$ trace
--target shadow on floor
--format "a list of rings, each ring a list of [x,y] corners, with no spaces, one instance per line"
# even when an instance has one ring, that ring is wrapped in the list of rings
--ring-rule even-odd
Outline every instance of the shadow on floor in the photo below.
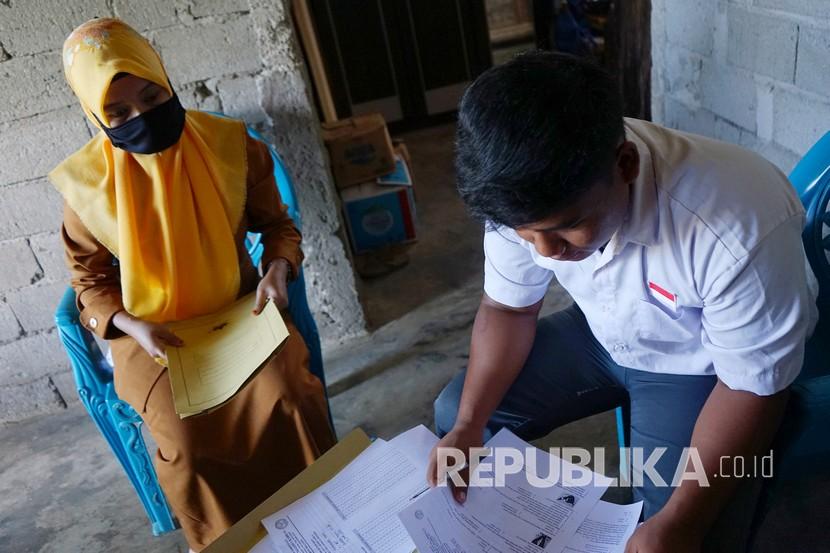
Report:
[[[483,273],[483,260],[482,247],[483,227],[469,217],[456,191],[453,165],[455,124],[449,123],[395,135],[405,140],[412,159],[412,172],[415,184],[418,242],[407,249],[410,260],[409,265],[381,277],[361,280],[359,293],[371,328],[376,329],[391,321],[395,320],[430,300],[456,289],[474,277]]]
[[[42,416],[1,428],[2,456],[0,460],[0,551],[11,553],[102,553],[107,552],[130,553],[183,553],[189,551],[180,530],[157,538],[152,535],[150,525],[139,500],[122,468],[84,409],[78,402],[64,412]]]

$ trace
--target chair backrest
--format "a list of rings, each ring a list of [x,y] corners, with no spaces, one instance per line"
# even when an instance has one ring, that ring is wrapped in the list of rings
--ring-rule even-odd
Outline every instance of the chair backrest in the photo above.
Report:
[[[819,282],[820,290],[819,305],[822,315],[827,316],[830,305],[830,132],[828,132],[812,147],[791,172],[789,178],[799,195],[807,213],[807,222],[803,234],[804,246],[811,266]]]
[[[302,228],[301,216],[297,205],[296,196],[292,182],[287,172],[284,164],[281,158],[273,146],[258,132],[249,126],[246,127],[248,135],[257,140],[264,143],[267,146],[274,164],[274,174],[278,189],[283,202],[288,208],[288,212],[298,229]]]
[[[289,312],[294,323],[310,351],[309,371],[320,379],[325,391],[326,385],[319,332],[308,304],[302,268],[297,278],[288,286],[289,304]],[[282,159],[270,143],[264,139],[260,133],[246,125],[247,132],[251,137],[264,143],[268,149],[273,162],[275,179],[283,203],[287,205],[288,213],[299,230],[302,223],[293,185]],[[91,366],[87,371],[75,372],[79,383],[82,376],[92,374],[105,383],[111,381],[112,375],[101,374],[106,364],[90,336],[80,331],[81,337],[88,346],[81,357],[91,359]],[[59,327],[64,326],[68,328],[77,323],[79,314],[75,302],[74,291],[70,288],[66,293],[56,313],[56,318]],[[263,248],[260,235],[256,233],[248,233],[246,240],[246,248],[254,264],[258,264],[262,256]],[[223,114],[212,112],[216,115],[227,117]]]
[[[325,390],[326,386],[319,333],[308,304],[305,288],[304,275],[302,269],[297,278],[288,286],[289,302],[289,312],[294,323],[305,342],[310,352],[310,360],[309,371],[320,379]],[[297,227],[300,231],[302,223],[292,182],[281,158],[273,146],[267,141],[255,130],[247,126],[249,136],[264,143],[268,148],[273,162],[275,179],[282,201],[288,208],[288,212]],[[260,235],[255,233],[247,233],[246,246],[254,264],[258,264],[264,251],[260,239]],[[330,414],[330,421],[334,427]]]
[[[819,295],[817,303],[819,311],[819,322],[806,347],[804,368],[797,382],[803,383],[814,377],[830,374],[830,167],[830,132],[828,132],[809,150],[792,171],[789,177],[805,208],[806,214],[806,223],[802,236],[806,254],[812,269],[819,283]]]
[[[828,252],[830,246],[830,131],[814,145],[791,172],[790,179],[798,193],[807,213],[807,221],[802,236],[807,257],[819,283],[819,322],[806,346],[804,368],[792,387],[788,412],[776,439],[776,451],[782,452],[776,459],[776,481],[767,493],[771,498],[787,481],[803,479],[822,471],[830,451],[830,354],[830,266]]]

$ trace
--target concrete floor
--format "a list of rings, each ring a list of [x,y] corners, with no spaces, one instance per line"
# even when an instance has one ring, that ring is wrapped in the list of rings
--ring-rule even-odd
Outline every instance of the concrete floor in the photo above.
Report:
[[[409,267],[363,284],[362,292],[367,311],[377,330],[369,336],[326,352],[326,368],[334,420],[340,436],[358,425],[370,434],[387,439],[419,423],[432,427],[432,402],[442,387],[466,365],[470,330],[481,291],[481,227],[468,219],[454,192],[451,167],[452,125],[405,134],[413,159],[418,198],[420,242],[411,249]],[[80,404],[76,403],[65,411],[0,428],[0,552],[19,553],[129,552],[168,553],[188,551],[180,531],[154,538],[140,503],[117,462]],[[830,481],[812,481],[788,488],[778,499],[760,533],[754,553],[830,553],[830,509],[825,498],[830,497]],[[566,426],[536,443],[539,447],[563,446],[616,448],[614,418],[610,411]],[[571,302],[564,291],[554,285],[546,298],[544,314],[564,307]],[[627,489],[611,489],[606,498],[617,502],[627,501]],[[617,458],[610,454],[606,464],[608,476],[616,476]]]
[[[82,407],[77,404],[60,414],[45,416],[0,428],[0,551],[12,553],[72,553],[76,552],[171,553],[188,551],[179,531],[153,538],[145,515],[125,475]],[[470,329],[477,302],[480,283],[472,280],[455,291],[428,302],[365,339],[327,354],[328,373],[332,383],[331,405],[339,435],[359,426],[372,435],[389,438],[417,424],[432,425],[431,402],[446,382],[465,366]],[[830,479],[793,485],[780,496],[761,531],[754,553],[830,553],[830,510],[825,499],[830,496]],[[608,412],[562,427],[535,444],[540,447],[561,446],[593,447],[604,446],[613,451],[616,446],[613,413]],[[555,286],[547,296],[545,313],[567,306],[569,298]],[[624,503],[628,498],[628,489],[610,489],[605,499]],[[617,457],[610,455],[606,465],[608,476],[616,476]]]
[[[375,329],[395,320],[430,300],[461,286],[469,280],[480,277],[483,269],[482,239],[483,227],[469,218],[456,192],[453,165],[455,125],[450,123],[394,135],[405,140],[412,159],[412,173],[415,185],[418,241],[406,249],[410,259],[408,266],[379,278],[362,279],[359,292],[370,326]]]
[[[82,406],[78,403],[60,414],[42,416],[3,428],[0,432],[2,455],[0,462],[0,551],[11,553],[150,552],[185,553],[188,549],[179,531],[157,538],[152,536],[150,525],[138,499],[125,474]]]
[[[75,404],[64,412],[35,418],[0,428],[2,455],[0,459],[0,552],[120,552],[183,552],[188,550],[179,531],[154,538],[139,501],[117,461],[80,404]],[[371,435],[388,439],[417,424],[432,426],[432,401],[447,381],[466,365],[469,334],[479,295],[479,283],[473,279],[451,293],[439,297],[375,332],[373,336],[328,353],[326,362],[331,383],[331,406],[339,436],[359,426]],[[590,448],[600,444],[614,447],[614,420],[611,412],[559,429],[537,445],[566,445]],[[552,288],[546,308],[547,312],[566,306],[570,301],[561,289]],[[613,473],[618,459],[611,457],[607,462]]]

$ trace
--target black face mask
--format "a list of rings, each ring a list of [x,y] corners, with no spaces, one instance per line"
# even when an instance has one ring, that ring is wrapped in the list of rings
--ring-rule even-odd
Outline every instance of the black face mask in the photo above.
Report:
[[[98,121],[104,131],[114,146],[129,152],[140,154],[158,153],[178,142],[184,127],[186,112],[175,93],[170,99],[155,107],[114,128],[109,128]]]

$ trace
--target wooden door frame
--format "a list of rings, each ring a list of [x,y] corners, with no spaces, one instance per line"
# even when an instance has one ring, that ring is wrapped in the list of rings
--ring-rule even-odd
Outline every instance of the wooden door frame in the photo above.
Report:
[[[608,68],[618,79],[626,116],[647,120],[651,120],[651,70],[652,66],[651,49],[651,0],[614,0],[610,18]]]

